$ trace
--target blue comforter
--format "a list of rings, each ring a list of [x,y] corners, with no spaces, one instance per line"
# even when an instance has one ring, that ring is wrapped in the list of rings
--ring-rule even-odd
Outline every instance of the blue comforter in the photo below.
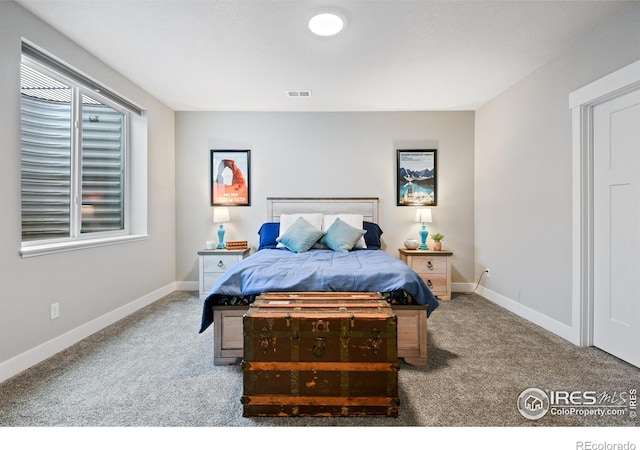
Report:
[[[331,291],[386,292],[404,290],[412,297],[415,303],[428,306],[427,315],[431,314],[438,306],[438,301],[421,278],[401,260],[393,257],[381,250],[361,250],[342,253],[329,250],[314,250],[302,253],[295,253],[281,249],[263,249],[229,268],[213,287],[205,301],[200,332],[204,331],[213,321],[212,306],[217,305],[217,298],[224,296],[248,296],[271,291]]]

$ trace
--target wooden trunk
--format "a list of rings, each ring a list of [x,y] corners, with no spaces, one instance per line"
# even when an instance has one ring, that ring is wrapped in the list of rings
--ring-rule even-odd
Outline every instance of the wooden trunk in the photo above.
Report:
[[[397,319],[388,304],[378,293],[267,293],[258,298],[243,317],[244,343],[243,378],[244,382],[242,402],[244,406],[244,416],[384,416],[397,417],[398,407]]]

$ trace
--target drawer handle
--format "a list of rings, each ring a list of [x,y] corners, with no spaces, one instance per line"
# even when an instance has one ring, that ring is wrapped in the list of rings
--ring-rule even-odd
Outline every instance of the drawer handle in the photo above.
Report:
[[[431,261],[429,260],[427,263],[427,267],[429,270],[433,270],[434,268],[434,267]]]
[[[429,288],[432,288],[433,286],[433,284],[431,280],[430,279],[426,281],[428,282],[426,283]]]
[[[217,265],[220,268],[224,267],[224,264],[222,260],[220,260]]]

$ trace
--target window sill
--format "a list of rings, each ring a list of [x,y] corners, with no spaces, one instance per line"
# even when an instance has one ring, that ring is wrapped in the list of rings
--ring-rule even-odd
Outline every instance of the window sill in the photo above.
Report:
[[[113,245],[144,240],[148,239],[149,235],[128,235],[106,238],[80,240],[76,241],[52,244],[32,245],[21,248],[20,253],[22,258],[32,257],[64,252],[84,249],[96,247]]]

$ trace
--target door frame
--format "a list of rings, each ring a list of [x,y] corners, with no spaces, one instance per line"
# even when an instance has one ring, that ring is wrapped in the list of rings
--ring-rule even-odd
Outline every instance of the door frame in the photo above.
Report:
[[[568,95],[572,118],[572,326],[572,343],[581,346],[593,346],[593,311],[594,307],[593,288],[594,271],[593,266],[594,235],[593,228],[593,187],[594,181],[593,158],[593,109],[596,105],[640,88],[640,59],[573,92]]]

